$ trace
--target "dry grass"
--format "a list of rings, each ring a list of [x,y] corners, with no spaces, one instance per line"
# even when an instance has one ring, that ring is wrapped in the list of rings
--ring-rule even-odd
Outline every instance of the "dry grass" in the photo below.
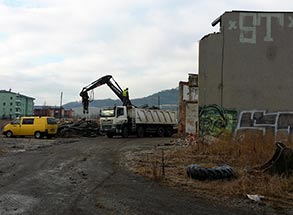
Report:
[[[236,140],[228,136],[223,136],[219,139],[208,145],[207,141],[195,142],[189,145],[174,144],[173,146],[157,147],[152,150],[146,151],[138,151],[127,156],[129,168],[139,174],[157,180],[159,180],[172,186],[179,186],[201,195],[221,196],[223,198],[237,197],[246,198],[246,194],[257,194],[265,196],[265,201],[279,207],[293,207],[293,177],[272,176],[254,169],[262,165],[271,158],[275,151],[275,144],[271,135],[264,136],[251,136]],[[189,179],[186,174],[186,167],[191,164],[197,164],[208,167],[224,164],[231,165],[237,174],[237,178],[229,181],[201,181]],[[292,142],[285,145],[293,148]],[[189,140],[184,141],[189,143]]]

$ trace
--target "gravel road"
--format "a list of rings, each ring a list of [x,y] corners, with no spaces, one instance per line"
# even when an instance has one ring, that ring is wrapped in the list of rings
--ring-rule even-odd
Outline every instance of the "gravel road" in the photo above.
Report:
[[[213,202],[196,198],[192,194],[168,187],[162,186],[158,182],[151,181],[127,171],[120,164],[121,152],[129,151],[138,147],[147,147],[169,141],[165,138],[144,138],[140,139],[134,138],[116,138],[110,139],[103,137],[96,138],[41,140],[18,138],[9,140],[4,138],[0,140],[1,151],[5,153],[0,154],[0,214],[6,215],[14,214],[31,215],[53,214],[67,215],[120,214],[208,214],[229,215],[254,214],[253,210],[228,207],[229,205],[218,205]]]

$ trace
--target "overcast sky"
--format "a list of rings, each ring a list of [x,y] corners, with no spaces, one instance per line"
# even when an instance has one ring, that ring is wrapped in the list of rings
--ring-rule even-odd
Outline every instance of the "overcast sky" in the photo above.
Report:
[[[0,0],[0,90],[10,90],[35,98],[35,105],[60,105],[60,93],[63,92],[63,104],[72,101],[80,101],[79,93],[83,87],[105,75],[111,74],[122,88],[128,87],[130,92],[130,99],[144,97],[162,90],[175,88],[181,80],[186,81],[189,73],[198,73],[198,42],[205,35],[219,30],[219,26],[212,27],[210,23],[226,11],[239,10],[293,11],[293,0],[278,0],[190,0]],[[116,98],[112,91],[106,85],[95,89],[95,99]]]

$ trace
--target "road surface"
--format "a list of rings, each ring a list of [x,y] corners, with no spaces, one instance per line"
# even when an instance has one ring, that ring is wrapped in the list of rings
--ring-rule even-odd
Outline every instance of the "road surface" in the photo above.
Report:
[[[198,214],[202,215],[209,214],[228,215],[255,214],[250,209],[232,208],[227,205],[218,205],[210,201],[196,198],[188,192],[160,185],[160,184],[129,172],[121,164],[121,153],[139,147],[148,147],[169,140],[160,138],[144,138],[140,139],[134,138],[117,138],[109,139],[105,137],[83,138],[73,141],[66,139],[57,139],[58,145],[55,140],[27,140],[21,138],[4,140],[3,146],[10,146],[8,151],[0,156],[0,214],[7,215],[13,214],[32,215],[85,215],[108,214]],[[26,141],[31,147],[23,146],[22,140]]]

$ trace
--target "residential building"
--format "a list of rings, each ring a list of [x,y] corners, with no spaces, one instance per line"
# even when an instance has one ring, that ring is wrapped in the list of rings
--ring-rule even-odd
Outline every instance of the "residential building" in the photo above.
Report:
[[[0,90],[0,118],[5,119],[15,119],[16,117],[33,115],[33,110],[34,102],[35,98],[23,95],[19,93],[12,92],[11,90],[8,91],[4,90]]]
[[[73,114],[74,112],[72,109],[68,109],[60,108],[60,106],[35,106],[34,109],[34,115],[37,116],[49,116],[57,118],[73,118]]]

